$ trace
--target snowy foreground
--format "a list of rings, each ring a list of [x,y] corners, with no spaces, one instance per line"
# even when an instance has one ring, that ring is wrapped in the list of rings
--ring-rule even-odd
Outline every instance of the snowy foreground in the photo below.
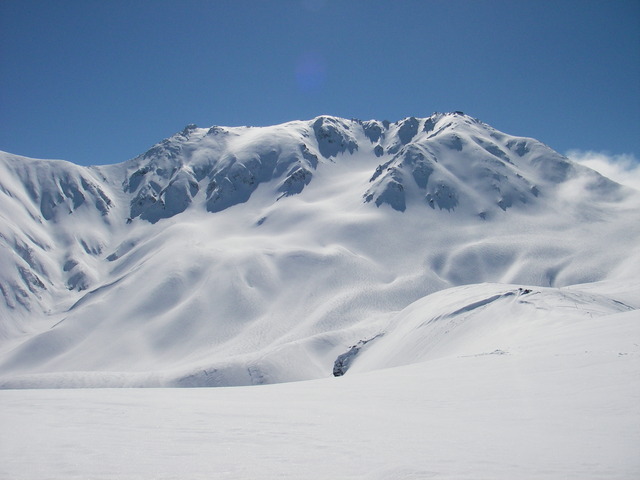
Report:
[[[620,302],[595,293],[593,285],[580,289],[509,290],[506,286],[485,285],[458,288],[436,294],[400,312],[398,326],[358,355],[350,371],[343,377],[261,386],[184,389],[114,389],[0,390],[0,477],[18,479],[72,478],[113,479],[234,478],[337,478],[396,479],[435,478],[468,479],[559,478],[594,479],[637,478],[640,473],[640,316],[632,303],[637,291],[619,294]],[[410,331],[415,343],[430,343],[434,357],[413,364],[362,372],[378,362],[397,363],[416,359],[417,351],[406,345],[402,353],[392,349]],[[476,302],[449,315],[440,315],[453,300],[491,294],[488,302]]]
[[[122,479],[195,478],[370,478],[374,479],[429,478],[559,478],[636,478],[640,472],[640,406],[640,388],[628,380],[638,373],[638,359],[611,351],[588,355],[574,352],[563,355],[522,358],[506,355],[451,358],[350,377],[264,386],[191,389],[117,389],[21,390],[0,392],[2,433],[0,474],[2,478],[27,479],[66,478]]]

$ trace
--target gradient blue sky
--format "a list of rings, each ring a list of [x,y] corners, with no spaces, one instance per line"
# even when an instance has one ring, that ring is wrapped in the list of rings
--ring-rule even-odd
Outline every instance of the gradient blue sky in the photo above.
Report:
[[[571,149],[628,153],[640,159],[640,0],[629,0],[381,1],[335,0],[212,1],[112,0],[54,1],[0,0],[0,150],[38,158],[59,158],[82,164],[103,164],[125,161],[192,122],[202,126],[267,125],[328,114],[350,118],[398,120],[407,116],[427,116],[436,111],[462,110],[505,132],[537,138],[563,153]]]

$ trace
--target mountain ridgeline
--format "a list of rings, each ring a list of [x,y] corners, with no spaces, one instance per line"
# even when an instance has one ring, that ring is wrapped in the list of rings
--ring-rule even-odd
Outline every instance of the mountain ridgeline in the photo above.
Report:
[[[128,203],[128,221],[137,218],[153,223],[179,214],[199,200],[209,212],[217,212],[246,201],[261,184],[274,182],[274,200],[301,193],[312,180],[319,165],[348,160],[355,153],[372,157],[370,187],[361,194],[363,201],[403,211],[407,208],[407,195],[420,195],[424,205],[433,209],[453,211],[460,205],[476,204],[477,214],[483,217],[495,210],[533,202],[543,188],[569,179],[579,167],[541,143],[532,139],[507,136],[473,118],[459,113],[435,114],[425,119],[411,117],[392,124],[386,121],[362,121],[323,116],[309,122],[294,122],[272,127],[199,128],[191,124],[179,133],[157,144],[141,156],[115,166],[85,168],[67,164],[29,161],[14,157],[6,159],[5,169],[22,180],[28,192],[29,200],[37,206],[43,220],[52,220],[57,216],[72,213],[84,204],[93,205],[98,214],[108,216],[114,200],[105,191],[121,190]],[[615,185],[599,177],[599,183],[615,189]]]
[[[0,152],[0,374],[76,371],[152,371],[183,368],[170,376],[179,384],[216,385],[263,383],[318,377],[349,346],[381,334],[388,314],[445,287],[484,282],[508,282],[557,287],[606,278],[625,264],[625,253],[635,249],[632,210],[620,206],[636,193],[568,159],[537,140],[505,134],[459,111],[394,122],[350,120],[328,116],[267,127],[198,127],[191,125],[135,158],[120,164],[84,167],[58,160],[36,160]],[[305,368],[295,373],[283,367],[306,357]],[[608,242],[621,245],[606,252],[600,247]],[[139,384],[163,384],[156,378]]]

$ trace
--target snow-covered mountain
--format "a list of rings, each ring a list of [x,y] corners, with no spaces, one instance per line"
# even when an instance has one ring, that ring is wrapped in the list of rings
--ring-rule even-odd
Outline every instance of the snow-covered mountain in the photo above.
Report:
[[[460,338],[442,347],[442,335],[476,312],[511,312],[524,319],[581,305],[580,315],[623,315],[640,307],[637,270],[640,266],[640,194],[571,161],[534,139],[510,136],[458,111],[395,122],[349,120],[326,116],[269,127],[188,127],[133,159],[117,165],[82,167],[62,161],[36,160],[3,153],[0,158],[0,386],[203,386],[246,385],[318,378],[331,375],[423,361],[442,351],[473,353]],[[488,333],[505,328],[500,322],[486,326],[487,342],[475,353],[500,352],[507,348]],[[500,285],[460,287],[484,283]]]

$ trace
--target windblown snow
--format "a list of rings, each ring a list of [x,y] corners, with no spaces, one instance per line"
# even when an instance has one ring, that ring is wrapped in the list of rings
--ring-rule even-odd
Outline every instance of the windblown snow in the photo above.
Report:
[[[118,165],[82,167],[61,161],[31,159],[0,153],[0,388],[9,389],[105,387],[225,387],[317,380],[216,394],[221,402],[277,397],[283,406],[264,415],[274,430],[313,391],[312,409],[336,401],[345,391],[344,412],[332,411],[342,422],[371,436],[387,435],[386,422],[417,422],[418,427],[443,433],[457,409],[489,413],[471,429],[473,439],[492,424],[509,439],[512,428],[499,421],[497,407],[538,444],[537,420],[549,435],[561,435],[546,408],[559,409],[572,426],[581,415],[610,415],[612,420],[599,430],[591,447],[576,438],[589,433],[574,428],[576,445],[565,450],[565,463],[540,446],[529,450],[550,464],[548,476],[534,468],[498,468],[501,448],[509,453],[510,441],[484,455],[470,439],[456,471],[442,446],[427,442],[441,457],[431,465],[419,460],[410,434],[396,449],[379,440],[348,442],[347,427],[319,427],[318,446],[335,452],[336,464],[321,467],[315,477],[420,478],[446,470],[451,478],[477,478],[485,457],[494,478],[538,474],[552,478],[632,478],[640,469],[631,451],[640,430],[640,194],[566,158],[535,139],[510,136],[460,112],[394,122],[349,120],[326,116],[269,127],[188,127],[138,157]],[[239,469],[229,477],[309,478],[303,451],[285,472],[274,467],[288,447],[258,446],[259,470]],[[357,392],[371,392],[371,409],[389,410],[401,397],[407,417],[364,427],[353,418],[363,401]],[[1,420],[10,424],[20,417],[18,391],[4,391],[0,400],[16,416]],[[124,478],[84,467],[72,474],[103,478]],[[349,444],[368,466],[366,472],[350,463]],[[11,447],[4,438],[0,454],[16,458],[21,444]],[[209,441],[234,443],[236,431],[232,429]],[[233,455],[214,464],[219,470],[236,464]],[[125,474],[153,477],[160,470],[133,471]],[[540,395],[541,405],[518,411],[523,402],[533,402]],[[19,468],[5,462],[6,472],[19,479]],[[42,402],[58,402],[55,392],[43,393]],[[173,399],[171,390],[158,390],[160,398]],[[172,478],[182,475],[160,460]],[[599,451],[600,467],[587,467]],[[441,420],[421,418],[433,411]],[[358,448],[372,448],[371,457]]]

